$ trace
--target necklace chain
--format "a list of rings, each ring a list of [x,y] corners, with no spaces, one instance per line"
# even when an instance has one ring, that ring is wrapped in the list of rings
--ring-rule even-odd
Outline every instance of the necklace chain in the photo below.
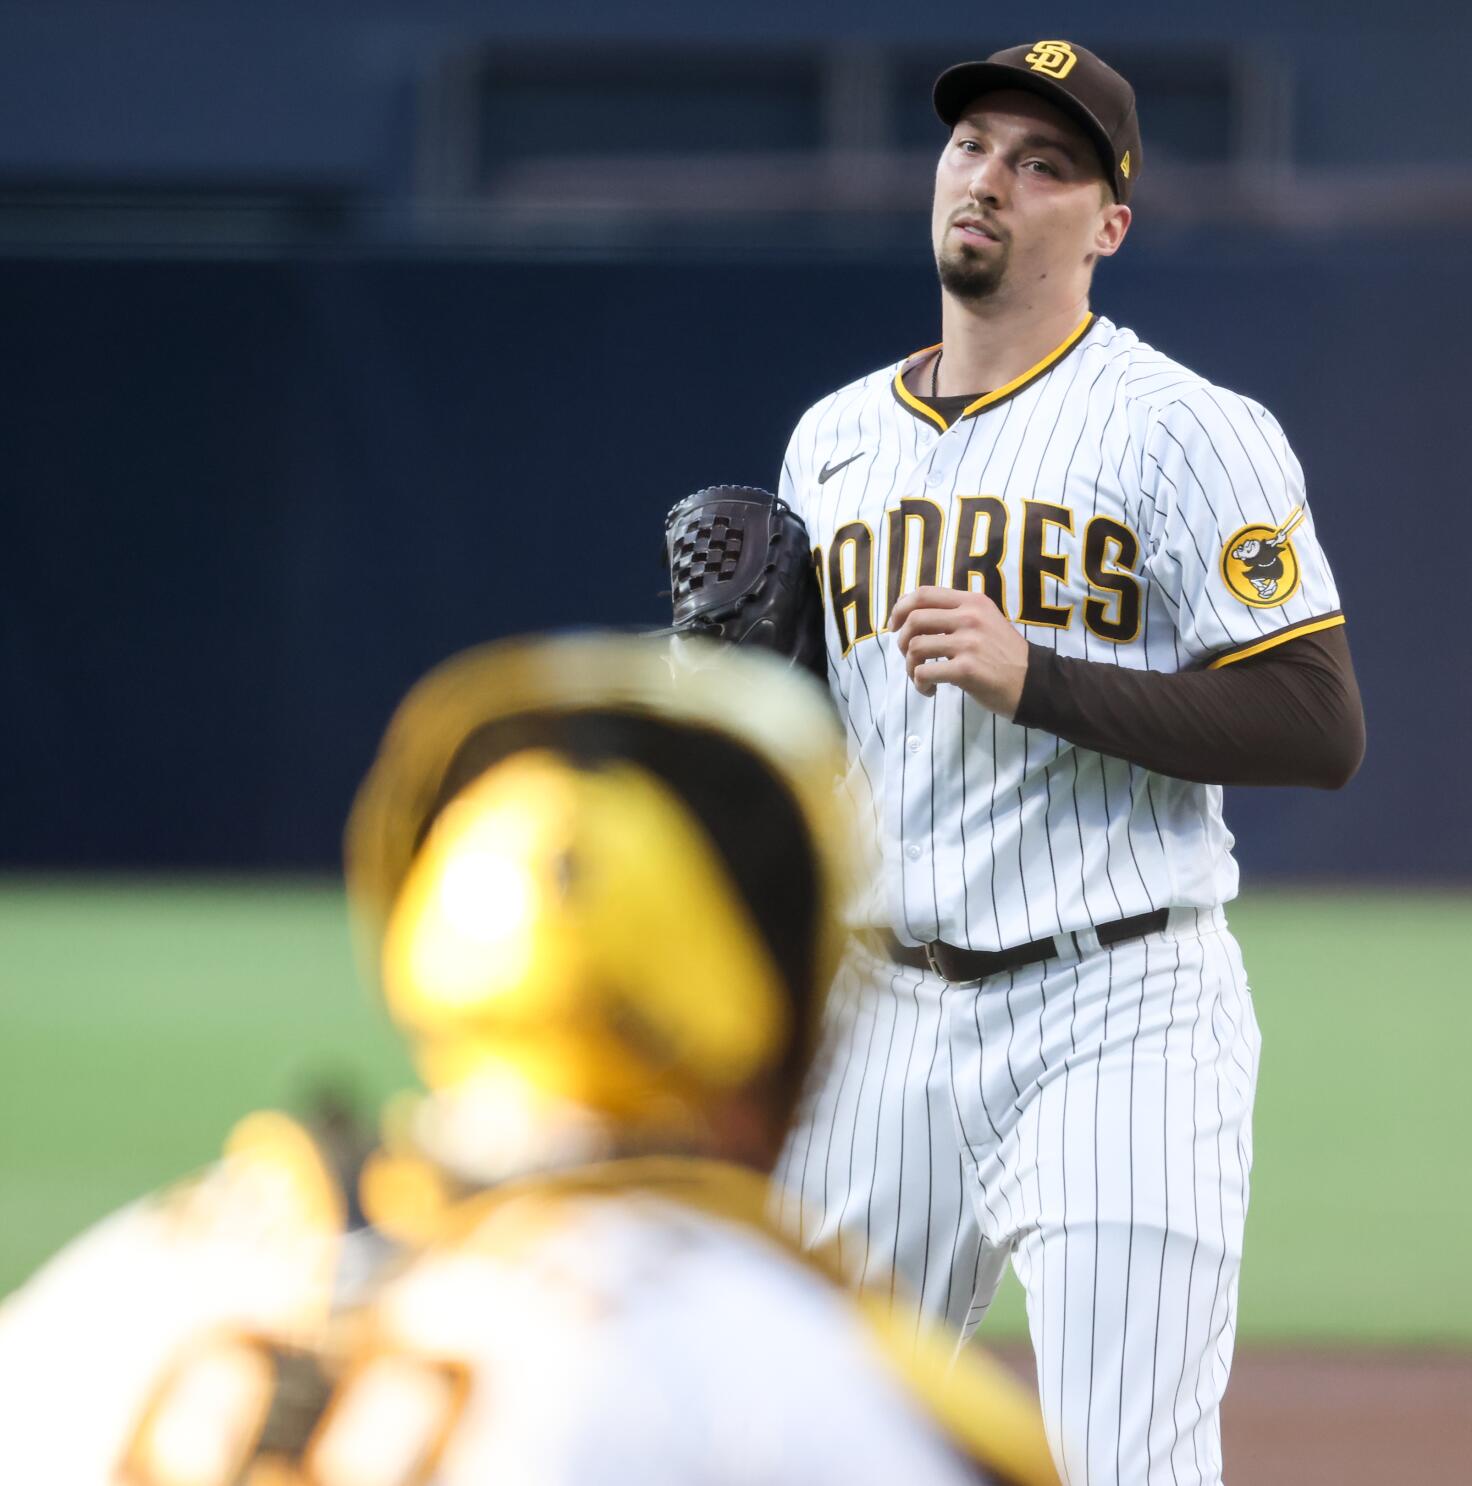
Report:
[[[938,372],[943,355],[943,348],[937,352],[932,365],[930,394],[932,399],[937,398]]]

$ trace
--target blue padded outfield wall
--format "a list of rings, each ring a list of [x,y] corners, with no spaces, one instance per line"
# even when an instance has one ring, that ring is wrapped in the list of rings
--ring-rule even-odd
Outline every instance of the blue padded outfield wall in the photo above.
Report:
[[[934,278],[918,239],[912,265],[723,261],[563,265],[355,259],[219,263],[11,260],[0,267],[0,462],[6,530],[0,604],[0,862],[9,867],[330,868],[348,801],[393,703],[421,670],[460,646],[520,629],[586,623],[661,622],[660,519],[674,498],[711,481],[773,483],[790,424],[823,391],[937,338]],[[1097,279],[1094,307],[1215,380],[1261,400],[1280,417],[1306,469],[1318,525],[1338,572],[1369,719],[1369,757],[1346,793],[1240,791],[1228,807],[1248,873],[1401,879],[1472,874],[1472,795],[1464,781],[1472,712],[1467,661],[1467,430],[1472,427],[1472,306],[1465,289],[1472,237],[1264,244],[1251,238],[1153,241],[1144,230]]]

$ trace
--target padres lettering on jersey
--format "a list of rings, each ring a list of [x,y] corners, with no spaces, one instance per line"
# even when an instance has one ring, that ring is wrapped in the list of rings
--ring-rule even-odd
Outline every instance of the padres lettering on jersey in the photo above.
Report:
[[[1134,569],[1141,549],[1137,534],[1109,516],[1093,516],[1085,533],[1075,533],[1073,511],[1048,502],[1024,500],[1021,540],[1009,543],[1009,508],[995,495],[958,496],[953,533],[947,534],[947,512],[935,501],[907,496],[885,513],[884,628],[901,594],[917,586],[947,584],[953,588],[980,590],[1019,623],[1066,628],[1076,619],[1073,603],[1054,604],[1045,597],[1047,580],[1066,585],[1071,560],[1081,562],[1091,596],[1082,603],[1082,622],[1099,638],[1118,643],[1134,639],[1139,631],[1143,589]],[[875,534],[862,521],[848,522],[833,534],[827,560],[827,585],[833,595],[832,616],[842,657],[861,639],[874,639]],[[1004,573],[1003,561],[1010,547],[1020,549],[1016,573]],[[822,547],[814,547],[814,561],[823,587],[825,574]],[[1059,550],[1049,550],[1050,539],[1059,542]],[[942,554],[950,559],[942,576]]]
[[[799,422],[785,457],[779,492],[806,520],[827,611],[830,679],[848,726],[851,792],[873,805],[885,870],[855,918],[896,928],[906,938],[997,949],[1167,906],[1211,907],[1234,897],[1238,881],[1218,788],[1169,779],[1000,719],[950,685],[925,699],[910,684],[887,623],[899,595],[928,583],[983,591],[1033,640],[1074,658],[1165,671],[1225,664],[1343,619],[1304,498],[1302,472],[1275,420],[1255,402],[1216,387],[1105,320],[1089,317],[1028,375],[971,403],[952,426],[906,390],[901,374],[914,358],[874,373],[818,402]]]

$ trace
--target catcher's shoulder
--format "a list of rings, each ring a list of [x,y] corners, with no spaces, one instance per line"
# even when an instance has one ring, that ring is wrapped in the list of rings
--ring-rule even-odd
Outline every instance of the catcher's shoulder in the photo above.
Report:
[[[69,1261],[105,1253],[181,1252],[222,1242],[238,1248],[269,1247],[336,1239],[346,1226],[347,1198],[331,1161],[318,1140],[306,1126],[280,1111],[261,1109],[236,1123],[215,1160],[114,1211],[73,1240],[38,1273],[68,1269]]]
[[[245,1116],[230,1130],[215,1160],[136,1200],[116,1216],[132,1215],[151,1230],[159,1242],[184,1248],[219,1240],[245,1247],[338,1237],[347,1226],[348,1194],[321,1139],[305,1124],[278,1110],[259,1110]]]

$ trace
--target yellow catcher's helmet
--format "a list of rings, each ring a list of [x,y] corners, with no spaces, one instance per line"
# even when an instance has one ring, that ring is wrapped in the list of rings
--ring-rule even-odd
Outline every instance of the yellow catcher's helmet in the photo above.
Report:
[[[417,1044],[422,1072],[431,1084],[454,1084],[484,1068],[508,1068],[540,1089],[624,1121],[698,1111],[714,1095],[805,1065],[841,942],[836,909],[850,839],[833,790],[843,766],[841,739],[821,688],[766,656],[715,646],[699,667],[672,669],[664,647],[633,636],[602,635],[508,642],[465,653],[432,672],[401,705],[354,807],[347,835],[348,882],[391,1012]]]

